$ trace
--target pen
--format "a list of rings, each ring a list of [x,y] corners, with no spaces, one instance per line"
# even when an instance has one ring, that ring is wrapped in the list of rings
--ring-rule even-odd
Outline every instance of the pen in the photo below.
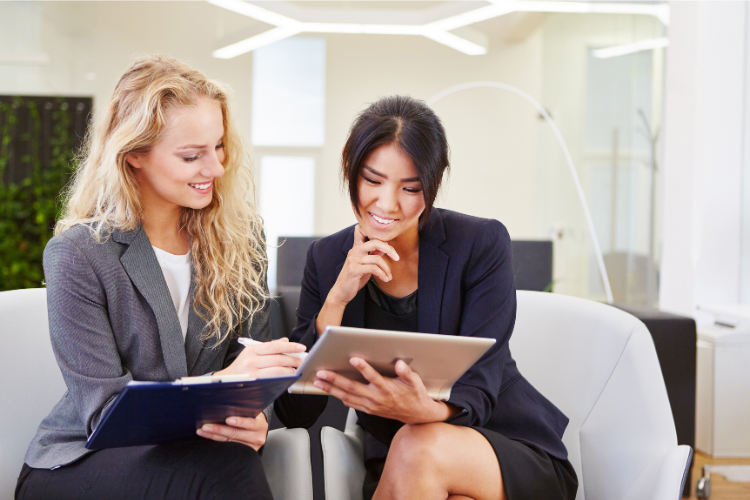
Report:
[[[254,344],[258,344],[263,343],[249,338],[241,337],[238,340],[239,343],[246,347]],[[300,359],[304,359],[308,354],[307,352],[303,352],[299,353],[281,353],[288,356],[296,357]]]

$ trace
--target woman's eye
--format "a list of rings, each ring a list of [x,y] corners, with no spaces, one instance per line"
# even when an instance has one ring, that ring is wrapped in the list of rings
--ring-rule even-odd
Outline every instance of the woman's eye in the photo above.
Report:
[[[365,177],[363,177],[368,184],[374,185],[378,185],[381,183],[373,179]]]
[[[197,154],[196,156],[190,157],[184,157],[183,160],[188,163],[196,161],[199,157]]]
[[[223,142],[218,145],[217,145],[215,149],[217,150],[222,149],[224,149],[225,146]]]
[[[407,193],[414,194],[421,192],[421,188],[404,188]]]

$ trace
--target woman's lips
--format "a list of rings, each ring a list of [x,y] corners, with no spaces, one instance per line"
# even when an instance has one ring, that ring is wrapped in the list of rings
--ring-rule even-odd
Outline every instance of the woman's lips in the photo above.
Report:
[[[213,183],[214,182],[210,181],[209,182],[201,183],[189,183],[188,185],[192,187],[193,189],[202,194],[205,194],[211,192],[213,184]]]
[[[378,216],[372,213],[369,213],[370,217],[374,224],[378,228],[389,228],[398,220],[396,219],[387,218]]]

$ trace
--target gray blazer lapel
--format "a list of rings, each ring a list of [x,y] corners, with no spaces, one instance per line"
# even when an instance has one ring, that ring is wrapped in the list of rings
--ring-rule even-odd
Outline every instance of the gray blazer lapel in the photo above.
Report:
[[[203,343],[201,339],[206,323],[196,312],[192,305],[189,312],[188,327],[185,342],[185,351],[188,373],[192,373],[194,367],[203,348]],[[195,288],[191,283],[191,295],[190,304],[194,304]]]
[[[126,233],[116,232],[112,235],[115,240],[129,245],[128,249],[124,252],[120,260],[133,283],[149,304],[155,315],[159,331],[160,341],[167,370],[172,379],[188,376],[184,342],[178,316],[162,271],[152,247],[144,230],[140,226],[134,230]]]

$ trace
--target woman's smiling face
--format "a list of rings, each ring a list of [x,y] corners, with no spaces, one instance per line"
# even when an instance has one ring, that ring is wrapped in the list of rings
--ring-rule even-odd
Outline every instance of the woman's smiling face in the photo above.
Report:
[[[384,241],[393,241],[404,235],[414,236],[418,230],[419,218],[426,206],[417,169],[410,158],[394,144],[381,146],[371,152],[362,164],[358,180],[359,214],[355,213],[361,229],[368,238]]]
[[[223,114],[219,103],[212,99],[200,97],[193,106],[178,106],[171,108],[166,112],[167,124],[162,135],[150,151],[144,154],[132,154],[128,156],[128,162],[134,169],[140,185],[142,204],[153,209],[167,209],[179,207],[198,209],[206,207],[212,201],[214,180],[223,175],[224,147],[222,140],[224,133]]]

